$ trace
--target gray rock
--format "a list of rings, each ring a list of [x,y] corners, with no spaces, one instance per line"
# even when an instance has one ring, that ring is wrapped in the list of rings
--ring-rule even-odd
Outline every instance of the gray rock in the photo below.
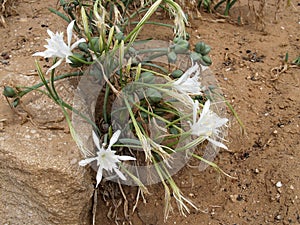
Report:
[[[61,120],[62,116],[59,112],[54,103],[47,99],[43,101],[47,108],[48,114],[36,107],[42,105],[35,103],[45,96],[35,96],[32,94],[23,99],[23,106],[26,107],[26,114],[31,116],[29,121],[21,126],[20,111],[18,115],[11,110],[1,94],[0,97],[0,120],[5,122],[0,132],[0,224],[27,225],[80,225],[91,224],[91,219],[92,197],[94,189],[93,180],[88,170],[78,165],[78,161],[83,158],[78,149],[70,134],[66,133],[62,130],[56,130],[66,126],[66,122]],[[9,85],[13,80],[11,76],[6,79],[3,79],[0,85],[1,90],[4,85]],[[28,87],[31,83],[23,76],[18,76],[20,83],[25,83]],[[44,126],[44,130],[39,128]]]

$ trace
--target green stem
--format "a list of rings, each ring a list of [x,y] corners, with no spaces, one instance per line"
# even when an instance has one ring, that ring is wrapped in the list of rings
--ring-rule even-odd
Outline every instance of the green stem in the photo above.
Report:
[[[94,62],[95,61],[89,62],[84,60],[75,56],[76,55],[73,55],[69,56],[69,57],[74,59],[80,62],[81,63],[88,65],[92,65]]]
[[[143,24],[149,24],[161,26],[170,28],[174,28],[174,26],[169,24],[161,23],[152,21],[148,21]],[[135,25],[139,23],[138,21],[134,21],[129,24],[131,24]]]
[[[136,54],[150,53],[155,52],[162,52],[166,53],[168,52],[168,48],[155,48],[151,49],[144,49],[136,51]]]
[[[103,118],[106,123],[110,122],[108,120],[107,112],[107,108],[108,100],[110,91],[110,87],[107,83],[106,85],[105,94],[103,106]]]
[[[43,82],[41,82],[37,84],[32,86],[33,87],[24,87],[20,86],[16,88],[23,88],[27,90],[24,90],[18,93],[18,97],[22,97],[30,92],[39,88],[45,85]],[[77,76],[82,76],[83,74],[83,72],[76,72],[72,73],[64,74],[56,77],[55,76],[53,80],[55,81],[63,79],[70,77]],[[45,80],[47,84],[48,82],[49,84],[49,80]]]
[[[134,105],[139,109],[144,112],[150,115],[151,116],[152,116],[164,122],[169,125],[171,122],[170,122],[166,119],[162,118],[164,117],[159,116],[156,114],[147,110],[139,105],[135,103]],[[182,131],[182,129],[174,124],[173,123],[173,127],[181,131]]]

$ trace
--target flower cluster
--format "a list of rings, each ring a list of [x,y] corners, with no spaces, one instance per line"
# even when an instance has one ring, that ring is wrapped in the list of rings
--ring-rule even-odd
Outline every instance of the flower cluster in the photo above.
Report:
[[[228,148],[222,143],[218,141],[214,140],[214,136],[219,138],[219,133],[221,132],[219,128],[227,124],[228,120],[227,118],[220,118],[217,114],[210,110],[210,106],[211,104],[210,100],[207,100],[204,105],[198,121],[197,120],[199,109],[199,104],[198,100],[194,100],[189,96],[203,95],[202,88],[201,84],[199,80],[200,76],[200,66],[196,63],[191,67],[177,80],[172,84],[173,88],[182,94],[180,101],[185,98],[185,102],[192,102],[192,113],[193,117],[192,124],[189,120],[191,130],[191,134],[196,136],[201,137],[209,141],[218,147],[226,149]]]

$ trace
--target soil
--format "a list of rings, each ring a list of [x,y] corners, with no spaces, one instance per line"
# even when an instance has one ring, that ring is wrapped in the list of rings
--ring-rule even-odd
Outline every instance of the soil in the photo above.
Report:
[[[210,55],[213,62],[212,68],[227,100],[231,103],[245,127],[244,135],[235,117],[229,113],[230,123],[228,142],[229,151],[221,151],[214,162],[237,180],[219,174],[211,168],[201,171],[191,168],[184,168],[174,177],[185,196],[187,196],[199,207],[199,211],[194,210],[186,217],[180,216],[175,204],[166,224],[295,224],[300,224],[300,161],[300,109],[299,68],[289,66],[286,71],[281,71],[285,54],[289,53],[289,62],[300,54],[300,5],[299,1],[291,0],[292,6],[282,8],[275,21],[275,6],[271,3],[267,4],[264,17],[265,26],[262,32],[255,22],[254,14],[248,12],[247,0],[243,0],[230,11],[230,19],[224,19],[201,11],[202,18],[192,19],[188,31],[191,36],[191,43],[194,44],[201,40],[213,47]],[[0,54],[0,80],[11,74],[17,81],[19,76],[30,76],[30,79],[38,80],[35,70],[33,52],[41,51],[47,37],[46,29],[61,31],[66,30],[66,24],[48,12],[47,7],[56,7],[57,0],[41,1],[30,1],[20,0],[16,10],[19,14],[6,18],[6,27],[0,27]],[[162,186],[155,185],[149,188],[152,194],[145,196],[147,203],[140,202],[135,213],[129,217],[133,224],[163,224],[163,202],[164,194]],[[13,135],[17,125],[22,126],[20,116],[13,113],[4,100],[0,102],[0,132]],[[96,224],[114,224],[107,217],[111,203],[100,200],[97,209]],[[168,40],[172,37],[161,28],[155,28],[159,39]],[[238,25],[238,15],[242,15],[244,25]],[[119,209],[119,222],[122,223],[122,205]],[[125,191],[132,191],[132,200],[136,195],[133,188],[129,190],[125,188]],[[25,126],[34,126],[28,122]],[[146,28],[143,35],[147,34]]]

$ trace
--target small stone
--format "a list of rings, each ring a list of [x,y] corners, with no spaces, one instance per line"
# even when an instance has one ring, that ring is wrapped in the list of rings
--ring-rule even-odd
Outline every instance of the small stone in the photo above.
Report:
[[[8,65],[9,63],[9,61],[7,60],[0,60],[1,63],[5,65]]]
[[[75,158],[73,158],[70,162],[71,166],[72,165],[76,164],[78,160]]]
[[[281,220],[282,219],[281,215],[276,215],[278,216],[275,216],[276,221],[277,220]]]
[[[276,184],[277,189],[278,188],[281,188],[283,186],[281,182],[282,181],[278,181]]]
[[[195,197],[196,196],[192,193],[189,193],[190,198],[191,197]]]
[[[230,198],[233,203],[237,202],[238,201],[242,201],[243,199],[243,197],[239,194],[233,194],[235,195],[230,195]]]
[[[1,52],[1,55],[4,60],[8,60],[10,57],[10,56],[7,52],[3,52],[2,54]]]

